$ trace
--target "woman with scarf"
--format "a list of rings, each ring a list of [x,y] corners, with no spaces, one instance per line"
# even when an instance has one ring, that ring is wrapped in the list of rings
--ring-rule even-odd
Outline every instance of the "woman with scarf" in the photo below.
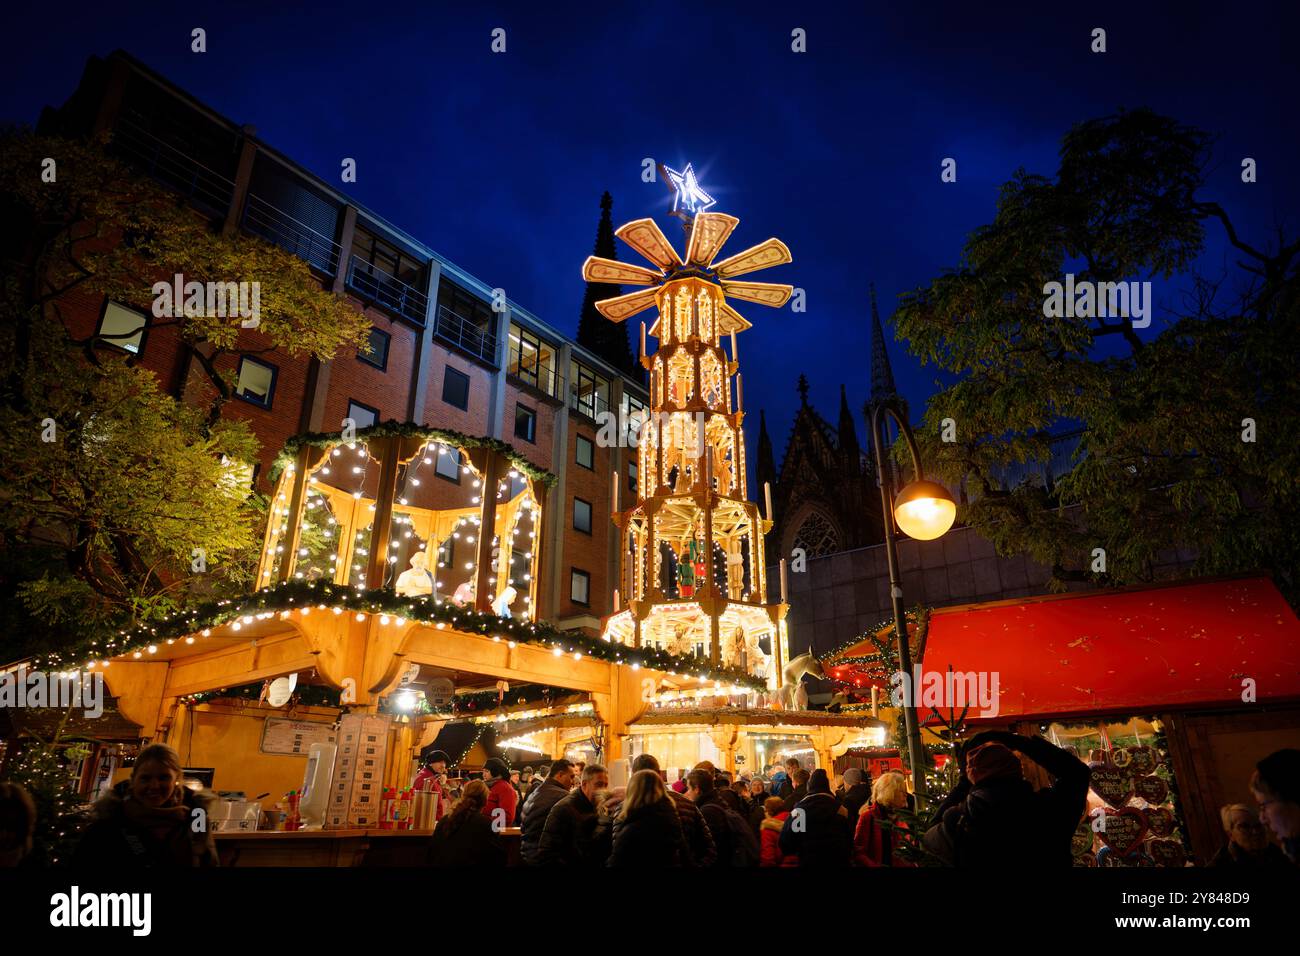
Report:
[[[193,791],[182,785],[182,767],[177,752],[162,743],[145,747],[137,758],[129,780],[121,782],[94,806],[93,821],[86,829],[73,856],[73,865],[122,869],[145,868],[200,867],[220,865],[208,819],[215,800],[207,793]]]

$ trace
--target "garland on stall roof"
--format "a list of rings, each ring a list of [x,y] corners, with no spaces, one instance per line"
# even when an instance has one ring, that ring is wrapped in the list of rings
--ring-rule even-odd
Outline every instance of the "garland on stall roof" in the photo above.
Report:
[[[818,656],[819,663],[829,673],[830,669],[843,666],[861,666],[867,669],[867,676],[873,680],[888,682],[890,676],[898,670],[895,628],[895,619],[891,617],[879,623],[872,628]],[[923,647],[929,619],[929,608],[919,607],[905,612],[905,619],[908,625],[915,625],[917,632],[911,633],[909,626],[909,638],[913,645],[914,662],[919,659],[918,649]],[[840,656],[866,641],[875,649],[873,653],[848,657]],[[852,682],[831,676],[830,681],[848,687],[856,686]]]
[[[217,699],[228,699],[254,701],[260,701],[267,682],[263,681],[216,690],[185,695],[178,699],[185,704],[201,704]],[[341,689],[320,685],[298,684],[285,707],[304,706],[341,707]]]
[[[158,642],[170,643],[228,623],[241,624],[240,618],[268,618],[276,614],[317,610],[378,615],[449,627],[502,641],[547,646],[558,656],[566,654],[701,678],[762,691],[766,682],[735,668],[709,667],[693,656],[673,654],[656,648],[634,648],[569,631],[561,631],[546,622],[530,622],[460,607],[449,602],[422,597],[405,597],[384,589],[359,590],[330,582],[288,581],[238,598],[211,602],[153,624],[143,625],[106,640],[92,638],[72,648],[36,657],[37,666],[49,670],[63,670],[81,665],[91,668],[99,661],[131,653],[140,658],[157,651]]]
[[[389,421],[355,431],[355,441],[361,442],[369,438],[408,438],[435,442],[463,449],[485,448],[500,454],[509,460],[514,467],[527,476],[550,487],[558,482],[557,476],[535,465],[504,441],[490,437],[472,436],[450,429],[432,428],[408,422],[404,423]],[[289,439],[274,460],[268,476],[273,483],[285,469],[295,461],[300,450],[305,447],[327,448],[350,443],[343,438],[341,432],[322,433],[312,432],[297,435]]]

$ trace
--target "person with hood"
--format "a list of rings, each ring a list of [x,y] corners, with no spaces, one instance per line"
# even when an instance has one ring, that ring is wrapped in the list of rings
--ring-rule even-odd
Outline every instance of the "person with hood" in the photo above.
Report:
[[[779,797],[769,796],[761,803],[761,809],[764,815],[759,831],[761,844],[760,855],[760,865],[764,867],[781,866],[798,866],[797,857],[784,855],[780,847],[780,836],[789,814],[784,808],[784,801]]]
[[[759,861],[759,846],[744,817],[734,811],[725,799],[723,794],[736,795],[729,787],[718,787],[718,780],[710,770],[694,769],[687,776],[687,799],[693,803],[707,823],[716,847],[715,866],[723,867],[753,865]]]
[[[504,760],[498,757],[488,758],[484,765],[485,783],[488,788],[488,797],[483,807],[482,813],[495,822],[499,817],[498,829],[515,825],[517,805],[517,794],[509,779],[509,768]],[[496,815],[497,810],[503,811],[502,815]]]
[[[610,853],[610,831],[603,826],[600,812],[603,799],[609,793],[609,776],[604,767],[589,763],[584,768],[579,786],[555,803],[546,818],[535,859],[536,864],[542,866],[605,866]]]
[[[844,791],[840,798],[841,805],[844,809],[851,825],[855,825],[862,809],[872,797],[872,782],[869,774],[857,767],[850,767],[845,770],[843,777]]]
[[[872,803],[861,808],[856,820],[854,836],[854,861],[858,866],[874,867],[909,866],[896,852],[896,829],[900,826],[895,812],[907,806],[908,791],[905,778],[900,772],[891,771],[879,776],[872,788]]]
[[[660,774],[651,770],[641,770],[631,776],[622,802],[613,823],[612,849],[608,865],[612,867],[649,867],[680,866],[689,858],[677,813]]]
[[[471,780],[465,786],[460,802],[435,828],[429,844],[428,859],[431,866],[461,867],[476,866],[505,866],[506,851],[501,837],[490,816],[483,812],[489,799],[489,790],[482,780]],[[500,782],[509,787],[508,780],[502,777]]]
[[[535,865],[544,827],[552,809],[559,801],[570,793],[574,778],[573,764],[562,757],[552,763],[545,782],[525,803],[521,815],[521,834],[520,855],[523,862],[528,865]]]
[[[1292,863],[1300,864],[1300,749],[1284,749],[1275,752],[1259,762],[1250,782],[1251,788],[1259,808],[1260,817],[1280,842],[1287,857]]]
[[[959,763],[961,780],[936,813],[922,841],[927,850],[948,865],[972,869],[1019,868],[1025,873],[1072,866],[1071,841],[1085,809],[1090,780],[1090,769],[1072,754],[1043,739],[992,731],[979,734],[969,742]],[[1025,778],[1019,754],[1030,759],[1053,777],[1055,783],[1036,791]]]
[[[130,778],[118,784],[94,805],[93,820],[83,833],[73,856],[73,866],[121,869],[143,868],[204,867],[220,865],[209,821],[216,801],[210,794],[185,788],[178,752],[163,743],[145,747],[137,757]]]
[[[849,865],[852,840],[852,831],[848,820],[832,794],[828,774],[820,767],[809,776],[807,784],[807,795],[796,804],[783,826],[779,841],[781,852],[798,856],[799,867],[836,867]],[[798,772],[807,775],[807,770]]]
[[[718,859],[715,836],[694,802],[687,798],[684,785],[681,794],[670,788],[668,794],[678,814],[688,853],[683,865],[701,867],[712,867]],[[661,773],[657,759],[651,754],[640,754],[633,761],[631,769],[634,773],[645,769]],[[685,778],[680,782],[685,783]]]

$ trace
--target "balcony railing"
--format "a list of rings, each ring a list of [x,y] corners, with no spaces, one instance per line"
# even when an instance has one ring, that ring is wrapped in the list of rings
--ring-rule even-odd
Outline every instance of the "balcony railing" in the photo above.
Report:
[[[209,168],[179,149],[165,142],[144,128],[140,121],[130,114],[124,114],[114,126],[111,149],[129,163],[151,177],[178,191],[215,215],[224,216],[229,209],[234,192],[234,182]]]
[[[519,348],[510,350],[509,373],[521,381],[557,399],[563,394],[564,379],[559,376],[557,368],[552,365],[538,362],[535,353],[530,353],[530,357],[525,358]]]
[[[350,259],[346,280],[347,285],[361,297],[387,310],[421,324],[425,321],[428,300],[426,294],[391,275],[354,254]]]
[[[496,365],[497,338],[493,332],[473,323],[450,310],[445,306],[439,306],[437,310],[437,321],[435,333],[441,339],[491,364]]]
[[[262,237],[296,255],[321,272],[330,275],[336,274],[339,265],[340,247],[337,243],[267,202],[250,193],[244,210],[244,225],[251,232]]]

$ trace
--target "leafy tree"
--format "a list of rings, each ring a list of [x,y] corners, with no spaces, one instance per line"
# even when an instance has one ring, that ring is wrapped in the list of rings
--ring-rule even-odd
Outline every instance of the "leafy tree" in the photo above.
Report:
[[[1297,265],[1300,241],[1259,247],[1240,238],[1224,208],[1200,198],[1212,144],[1208,135],[1143,109],[1080,123],[1065,136],[1055,178],[1019,171],[1002,189],[995,219],[969,236],[960,266],[905,296],[894,319],[915,354],[957,379],[930,400],[919,436],[928,466],[942,479],[965,486],[973,499],[959,515],[1006,554],[1022,552],[1054,568],[1054,586],[1081,579],[1113,585],[1152,580],[1160,555],[1178,547],[1195,553],[1195,573],[1218,574],[1262,568],[1271,572],[1295,604],[1300,562],[1300,528],[1293,519],[1300,497],[1300,390],[1292,366],[1300,348]],[[1045,286],[1067,273],[1096,282],[1179,277],[1192,285],[1162,329],[1144,338],[1127,318],[1056,317],[1045,314]],[[1070,470],[1050,487],[1040,480],[1007,481],[1018,465],[1047,460],[1054,435],[1081,426],[1084,430]],[[1233,273],[1215,278],[1190,274],[1191,265],[1204,248],[1207,223],[1224,231],[1238,259]],[[956,423],[956,442],[941,441],[942,421]],[[1105,573],[1093,573],[1094,548],[1105,549]]]
[[[279,350],[328,360],[345,345],[364,349],[370,325],[364,314],[324,289],[305,261],[260,239],[239,233],[223,235],[178,197],[138,175],[105,153],[103,143],[42,137],[15,130],[0,136],[0,182],[5,196],[6,218],[14,227],[5,256],[15,268],[19,291],[36,313],[25,309],[17,316],[16,357],[20,364],[30,359],[28,340],[34,320],[65,321],[62,302],[71,292],[105,297],[151,311],[154,282],[171,282],[178,272],[187,281],[256,282],[260,288],[259,324],[254,333],[241,330],[239,319],[203,314],[151,318],[150,331],[172,328],[179,334],[189,364],[200,371],[208,386],[206,422],[215,424],[233,392],[233,372],[222,367],[224,358]],[[88,362],[95,364],[104,335],[73,336]],[[40,174],[45,157],[56,159],[56,181],[47,183]],[[168,383],[168,390],[181,397],[184,380]]]
[[[11,228],[4,233],[5,278],[0,294],[0,590],[0,619],[14,638],[6,659],[162,618],[194,598],[249,589],[266,503],[248,492],[248,471],[260,448],[246,423],[222,420],[222,407],[234,392],[230,357],[276,349],[328,359],[343,345],[363,346],[369,325],[364,315],[324,288],[303,261],[260,240],[241,235],[223,236],[178,197],[139,177],[106,154],[102,143],[54,139],[13,130],[0,135],[0,205]],[[260,325],[255,331],[241,330],[239,318],[200,314],[151,318],[150,333],[169,328],[177,334],[187,361],[172,382],[161,381],[124,352],[102,348],[106,337],[77,326],[67,304],[75,296],[95,303],[105,297],[151,311],[152,285],[180,273],[186,280],[260,283]],[[208,388],[184,390],[188,367],[198,369]],[[53,183],[41,177],[45,156],[57,160]]]

